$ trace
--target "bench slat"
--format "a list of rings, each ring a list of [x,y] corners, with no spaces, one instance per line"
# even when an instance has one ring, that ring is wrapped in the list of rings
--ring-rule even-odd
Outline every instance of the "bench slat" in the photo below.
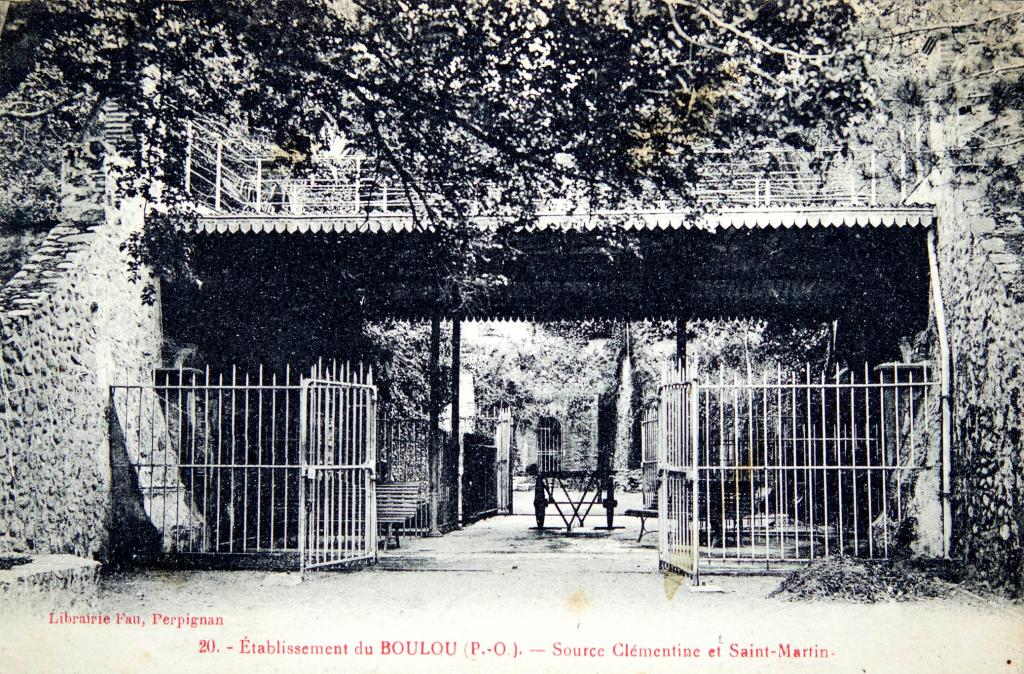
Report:
[[[635,517],[658,517],[658,511],[653,509],[626,509],[623,514],[626,516]]]
[[[423,497],[420,482],[399,482],[397,483],[377,483],[377,518],[379,522],[403,524],[416,515],[421,505],[427,502]]]

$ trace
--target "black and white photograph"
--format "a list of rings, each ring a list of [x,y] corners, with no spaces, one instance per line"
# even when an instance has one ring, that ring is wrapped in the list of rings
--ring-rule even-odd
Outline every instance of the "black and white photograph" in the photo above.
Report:
[[[1024,662],[1024,0],[0,0],[0,672],[680,672],[1019,673]]]

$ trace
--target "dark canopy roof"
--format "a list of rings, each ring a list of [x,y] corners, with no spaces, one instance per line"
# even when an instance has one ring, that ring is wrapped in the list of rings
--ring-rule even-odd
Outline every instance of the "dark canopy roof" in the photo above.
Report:
[[[280,233],[199,235],[195,241],[198,266],[219,290],[205,290],[247,296],[276,289],[290,289],[292,305],[324,296],[337,303],[344,294],[359,304],[362,315],[370,317],[423,318],[460,312],[468,319],[552,320],[595,318],[632,320],[645,318],[766,316],[829,319],[852,311],[894,318],[926,309],[927,267],[923,233],[933,224],[929,210],[770,211],[722,214],[717,227],[633,227],[626,233],[626,247],[609,251],[600,229],[556,227],[519,232],[511,245],[520,252],[513,260],[503,258],[478,271],[508,279],[464,306],[450,303],[426,257],[432,232],[376,229],[376,233]]]
[[[900,340],[925,328],[928,315],[928,273],[926,233],[934,224],[929,209],[893,209],[864,211],[777,211],[771,216],[734,214],[731,225],[715,227],[635,227],[621,234],[623,245],[609,253],[605,231],[582,228],[554,228],[518,232],[509,244],[519,252],[513,260],[503,256],[478,271],[507,279],[467,304],[457,305],[430,262],[436,231],[358,233],[251,233],[193,234],[194,261],[203,285],[164,284],[165,319],[182,339],[244,354],[274,351],[324,353],[323,344],[342,345],[364,320],[446,318],[456,314],[467,320],[605,320],[761,318],[800,323],[838,320],[849,348],[891,354]]]

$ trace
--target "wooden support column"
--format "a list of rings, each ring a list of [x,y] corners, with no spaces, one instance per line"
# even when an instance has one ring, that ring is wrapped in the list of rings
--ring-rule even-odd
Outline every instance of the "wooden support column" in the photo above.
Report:
[[[457,520],[460,526],[464,523],[463,498],[463,483],[464,457],[460,418],[460,383],[461,361],[461,319],[457,313],[452,319],[452,347],[451,390],[452,409],[451,416],[452,446],[457,455],[456,488],[457,492],[458,513]]]
[[[441,382],[440,371],[440,320],[438,316],[432,316],[431,323],[428,369],[429,391],[429,402],[428,475],[429,483],[430,535],[440,535],[439,521],[440,517],[440,500],[441,458],[440,435],[439,431]]]
[[[675,330],[676,334],[675,353],[677,360],[679,371],[682,372],[684,377],[688,376],[687,366],[688,364],[687,358],[688,356],[687,351],[689,338],[689,334],[687,326],[687,318],[683,317],[676,318],[676,325]]]

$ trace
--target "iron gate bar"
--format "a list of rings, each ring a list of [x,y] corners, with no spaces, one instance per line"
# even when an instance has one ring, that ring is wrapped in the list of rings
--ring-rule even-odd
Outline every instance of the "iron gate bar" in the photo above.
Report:
[[[697,463],[695,452],[697,447],[693,433],[697,426],[690,417],[696,411],[695,389],[690,382],[684,382],[685,372],[680,368],[674,368],[675,382],[669,384],[667,372],[663,373],[663,383],[659,390],[658,434],[659,524],[659,567],[689,575],[696,580],[698,571],[697,536],[696,520],[692,515],[699,505],[699,479],[694,470]]]
[[[791,563],[839,553],[871,558],[888,558],[892,553],[893,535],[907,513],[909,477],[935,470],[935,461],[929,452],[937,437],[938,390],[926,364],[883,364],[872,371],[865,366],[861,382],[854,371],[839,370],[811,377],[809,365],[801,375],[784,375],[778,365],[772,378],[766,370],[756,379],[725,381],[722,369],[715,382],[667,383],[662,386],[657,417],[659,519],[669,530],[658,532],[662,564],[696,573],[686,555],[695,541],[702,565]],[[693,449],[689,463],[680,460]],[[932,498],[922,491],[914,499]],[[686,482],[693,470],[694,482]]]
[[[382,471],[379,479],[391,481],[418,481],[425,493],[429,492],[428,446],[430,434],[429,419],[425,417],[381,417],[377,425],[378,456]],[[430,534],[430,513],[428,496],[408,526],[398,527],[398,533],[402,536],[416,535],[425,536]],[[454,509],[453,491],[446,484],[441,487],[439,494],[439,527],[443,532],[455,526],[456,522],[451,514]],[[449,436],[445,431],[438,431],[441,445],[446,446]]]
[[[314,368],[310,385],[292,384],[289,367],[282,385],[274,372],[268,385],[262,365],[256,379],[232,366],[228,382],[222,372],[213,377],[208,369],[154,372],[149,385],[112,385],[113,408],[126,442],[129,461],[137,475],[147,515],[163,536],[163,552],[172,556],[258,560],[260,555],[294,555],[301,568],[320,568],[375,556],[373,485],[375,453],[375,392],[370,371]],[[292,437],[295,398],[299,406],[298,438]]]
[[[113,410],[127,443],[128,459],[138,476],[145,509],[155,527],[163,533],[163,552],[171,556],[228,556],[280,551],[295,552],[290,543],[293,522],[289,512],[295,508],[290,482],[297,477],[298,466],[292,463],[290,450],[292,403],[300,388],[290,384],[290,370],[286,368],[285,384],[279,383],[275,372],[268,386],[262,366],[256,381],[248,373],[240,379],[236,368],[227,382],[223,373],[181,368],[154,372],[148,384],[112,386]],[[279,509],[286,519],[278,519]]]
[[[309,378],[303,380],[304,417],[307,428],[302,442],[304,466],[301,550],[301,567],[303,571],[350,565],[376,558],[376,534],[374,496],[376,431],[375,424],[376,390],[372,383],[372,372],[356,371],[347,365],[340,370],[336,364],[327,370],[320,364],[312,369]]]

